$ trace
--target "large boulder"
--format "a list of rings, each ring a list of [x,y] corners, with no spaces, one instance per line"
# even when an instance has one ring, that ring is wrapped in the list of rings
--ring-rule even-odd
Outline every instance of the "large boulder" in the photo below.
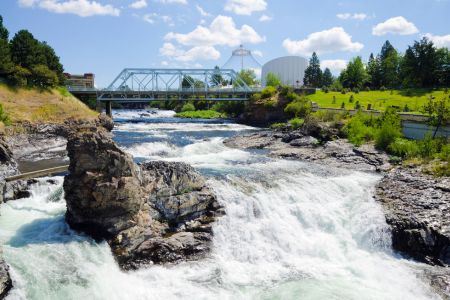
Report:
[[[8,264],[7,265],[2,256],[2,251],[0,247],[0,299],[4,299],[4,298],[12,287],[12,281],[10,277]]]
[[[399,167],[386,174],[377,186],[376,193],[376,198],[384,207],[387,223],[392,227],[392,240],[393,248],[417,260],[434,265],[450,266],[450,177],[437,178],[424,174],[417,168],[407,168]]]
[[[12,153],[4,137],[0,134],[0,204],[9,199],[12,193],[14,196],[15,190],[11,184],[5,182],[5,178],[19,174],[18,165],[14,158]]]
[[[67,206],[66,220],[71,227],[84,232],[97,239],[105,239],[110,245],[121,267],[126,268],[136,268],[143,264],[173,262],[201,257],[208,252],[212,236],[211,223],[223,212],[215,196],[207,186],[203,177],[191,167],[183,163],[151,162],[140,165],[135,164],[131,156],[123,151],[113,142],[111,133],[101,127],[91,126],[81,126],[69,134],[67,148],[70,161],[69,174],[65,179],[64,184]]]

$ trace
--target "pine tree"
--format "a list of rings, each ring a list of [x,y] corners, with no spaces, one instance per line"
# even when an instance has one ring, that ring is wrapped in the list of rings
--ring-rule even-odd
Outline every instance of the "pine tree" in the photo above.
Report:
[[[370,53],[369,61],[367,67],[367,72],[369,76],[370,86],[375,89],[379,88],[381,85],[381,74],[380,57],[375,58],[373,54],[374,53]]]
[[[324,86],[328,87],[332,85],[334,79],[332,74],[329,68],[326,68],[324,72],[323,71],[322,80],[322,86]]]
[[[320,61],[316,53],[314,51],[309,62],[309,66],[306,68],[304,78],[304,85],[314,87],[320,87],[320,86],[322,82],[322,71],[320,67]]]
[[[391,88],[396,88],[399,84],[399,67],[400,59],[397,50],[393,47],[389,41],[386,41],[381,50],[380,57],[380,67],[381,81],[380,85],[385,86]]]

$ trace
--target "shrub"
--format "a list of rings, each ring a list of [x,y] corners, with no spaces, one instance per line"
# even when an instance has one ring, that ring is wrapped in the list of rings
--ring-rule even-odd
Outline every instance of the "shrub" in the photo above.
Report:
[[[11,123],[11,121],[8,114],[4,111],[2,104],[0,102],[0,122],[1,122],[5,125],[10,125]]]
[[[279,130],[286,128],[287,124],[285,123],[274,123],[270,125],[271,130],[272,129]]]
[[[370,87],[368,85],[366,88],[365,86],[365,91],[368,91],[366,92],[371,91]]]
[[[298,98],[290,103],[285,107],[284,111],[292,116],[297,117],[305,117],[311,113],[312,107],[311,102],[307,99],[304,97],[298,97]]]
[[[403,109],[403,112],[409,112],[410,110],[407,104],[406,103]]]
[[[357,110],[361,109],[361,105],[360,105],[359,101],[356,101],[354,108]]]
[[[269,72],[266,76],[266,86],[269,87],[277,87],[282,85],[281,80],[279,76],[271,72]]]
[[[354,95],[351,95],[349,99],[349,103],[353,103],[354,99]]]
[[[343,129],[345,134],[347,135],[349,141],[355,145],[359,146],[365,142],[375,139],[376,131],[374,127],[373,129],[374,119],[370,116],[368,116],[361,113],[357,113],[350,119]]]
[[[323,86],[322,89],[323,92],[328,93],[329,93],[329,88],[325,86]]]
[[[420,152],[419,147],[416,141],[404,139],[405,138],[396,138],[387,148],[388,152],[396,156],[398,156],[402,158],[412,158],[417,156]]]
[[[14,65],[12,72],[9,76],[8,79],[10,83],[14,86],[19,86],[17,87],[25,86],[27,85],[29,76],[32,74],[29,70],[18,65]]]
[[[182,112],[195,111],[195,106],[191,103],[186,103],[182,106],[181,110]]]
[[[335,122],[346,119],[349,115],[348,112],[339,112],[328,110],[319,110],[309,115],[312,117],[316,119],[321,122]]]
[[[386,87],[385,86],[381,86],[380,89],[380,91],[386,91]]]
[[[56,72],[55,72],[51,70],[45,65],[36,65],[32,67],[31,72],[31,77],[30,77],[32,85],[42,89],[46,89],[51,87],[55,87],[58,83],[58,78]]]
[[[342,102],[341,105],[340,109],[341,107],[341,109],[345,109],[345,102]]]
[[[299,99],[300,97],[300,96],[293,92],[289,92],[285,97],[285,99],[289,102],[291,102]]]
[[[401,122],[400,118],[396,112],[392,109],[388,109],[382,116],[380,119],[381,123],[380,128],[377,132],[375,140],[375,145],[377,149],[387,150],[389,145],[402,135],[401,130]]]
[[[356,94],[358,94],[360,91],[360,89],[356,87],[351,90]]]
[[[291,125],[293,129],[297,129],[301,127],[304,123],[305,122],[304,119],[300,118],[294,118],[290,120],[289,119],[289,124]]]
[[[277,91],[278,90],[274,87],[272,86],[268,86],[262,90],[261,95],[261,99],[266,99],[271,97],[275,95]]]
[[[264,107],[269,108],[267,109],[272,109],[276,107],[277,105],[277,101],[273,99],[268,99],[264,101]]]
[[[335,104],[336,102],[336,97],[337,96],[333,95],[332,104]]]

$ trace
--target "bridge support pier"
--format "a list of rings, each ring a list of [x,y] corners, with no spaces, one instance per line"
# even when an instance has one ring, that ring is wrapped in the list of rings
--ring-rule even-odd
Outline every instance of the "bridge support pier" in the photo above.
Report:
[[[106,111],[106,115],[112,118],[112,105],[111,101],[106,101],[105,103]]]

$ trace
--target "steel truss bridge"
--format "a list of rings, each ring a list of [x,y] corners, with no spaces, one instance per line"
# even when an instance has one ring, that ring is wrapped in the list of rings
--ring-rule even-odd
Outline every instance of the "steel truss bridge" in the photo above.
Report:
[[[262,90],[258,88],[249,87],[235,70],[229,69],[160,69],[134,68],[126,68],[121,72],[107,88],[98,90],[72,87],[68,86],[69,91],[76,95],[80,95],[95,94],[98,102],[116,102],[120,103],[161,101],[182,100],[180,101],[193,100],[222,101],[247,101],[251,95]]]

